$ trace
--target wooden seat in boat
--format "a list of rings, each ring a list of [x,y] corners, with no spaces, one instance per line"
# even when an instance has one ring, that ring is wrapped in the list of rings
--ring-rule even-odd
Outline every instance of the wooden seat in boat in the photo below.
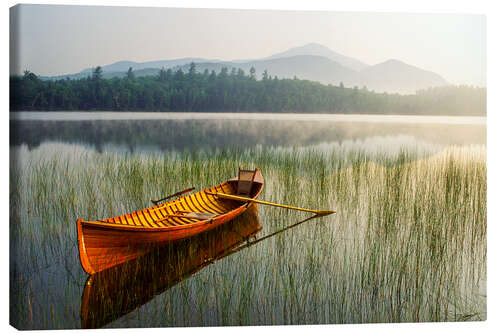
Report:
[[[244,170],[240,168],[239,171],[238,178],[236,195],[241,196],[245,196],[249,197],[251,194],[252,188],[258,169],[252,170]]]

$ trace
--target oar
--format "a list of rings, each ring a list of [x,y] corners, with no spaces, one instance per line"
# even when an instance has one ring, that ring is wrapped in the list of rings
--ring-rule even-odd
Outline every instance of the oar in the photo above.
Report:
[[[179,196],[186,193],[190,192],[195,189],[195,187],[191,187],[191,188],[186,189],[176,193],[168,196],[164,198],[157,200],[151,200],[151,202],[155,205],[157,205],[159,201],[160,202],[173,197],[175,196]]]
[[[296,207],[280,204],[274,203],[248,198],[232,195],[221,193],[215,193],[206,191],[205,193],[216,196],[222,198],[240,201],[245,202],[249,202],[267,205],[284,208],[314,213],[320,216],[325,216],[336,212],[337,211],[323,210],[315,210],[303,208]]]
[[[281,229],[277,231],[263,237],[261,237],[252,241],[247,241],[247,243],[231,250],[225,252],[221,255],[217,256],[212,259],[213,261],[221,259],[226,256],[230,255],[252,246],[264,240],[286,231],[306,222],[318,217],[318,215],[315,215],[287,227]]]

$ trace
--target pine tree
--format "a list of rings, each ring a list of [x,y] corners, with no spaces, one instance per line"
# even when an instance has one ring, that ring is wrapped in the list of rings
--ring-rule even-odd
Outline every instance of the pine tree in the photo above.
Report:
[[[133,81],[135,78],[135,73],[134,75],[132,67],[129,67],[129,68],[126,75],[127,79]]]

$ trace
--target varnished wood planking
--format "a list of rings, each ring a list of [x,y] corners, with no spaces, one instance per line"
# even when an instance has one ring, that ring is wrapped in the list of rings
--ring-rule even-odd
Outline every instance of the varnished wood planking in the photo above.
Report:
[[[99,328],[144,304],[160,293],[205,267],[211,258],[218,258],[222,257],[261,229],[255,206],[250,206],[243,215],[213,230],[150,252],[143,256],[90,276],[87,281],[82,294],[81,309],[82,328]]]
[[[87,273],[92,274],[140,256],[147,252],[153,247],[192,236],[214,228],[236,217],[247,209],[247,204],[224,199],[218,199],[213,196],[208,196],[203,190],[170,202],[104,220],[94,221],[77,220],[77,229],[81,263]],[[233,179],[226,182],[207,189],[207,191],[234,194],[237,180]],[[179,210],[184,211],[215,214],[213,218],[205,220],[199,220],[191,218],[172,217],[168,215],[177,215]],[[257,172],[251,197],[256,198],[260,195],[263,185],[263,178],[259,170]]]

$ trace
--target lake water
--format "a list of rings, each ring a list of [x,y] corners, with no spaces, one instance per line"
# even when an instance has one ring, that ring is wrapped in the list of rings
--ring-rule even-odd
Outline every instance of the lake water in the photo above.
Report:
[[[11,181],[10,216],[10,300],[11,322],[24,329],[181,326],[262,325],[481,320],[486,318],[485,260],[486,256],[486,118],[364,115],[203,113],[18,112],[10,114]],[[248,244],[249,237],[262,237],[304,220],[309,214],[263,206],[235,220],[224,229],[152,253],[132,263],[89,277],[80,266],[74,223],[79,216],[88,219],[115,216],[150,205],[150,199],[193,186],[204,188],[234,176],[241,165],[262,167],[266,183],[260,199],[309,208],[338,210],[338,214],[321,217],[237,252],[232,252],[237,245]],[[219,261],[208,260],[222,253]],[[404,155],[401,150],[420,153]]]
[[[409,123],[416,124],[420,123],[435,124],[454,124],[477,125],[486,125],[486,117],[429,116],[383,115],[332,114],[268,113],[195,113],[178,112],[176,113],[160,112],[124,112],[120,113],[114,112],[16,112],[11,114],[11,119],[18,120],[52,120],[65,121],[106,120],[272,120],[285,121],[289,120],[300,121],[309,121],[350,122],[402,123]]]
[[[255,145],[281,147],[302,147],[332,143],[348,145],[353,144],[392,149],[407,145],[425,144],[449,145],[486,144],[486,117],[464,117],[369,115],[290,114],[254,113],[150,113],[130,112],[124,113],[102,112],[18,112],[10,114],[11,132],[10,141],[11,145],[25,144],[31,149],[45,142],[61,142],[81,144],[99,151],[105,150],[146,153],[150,152],[206,150],[255,147]]]

